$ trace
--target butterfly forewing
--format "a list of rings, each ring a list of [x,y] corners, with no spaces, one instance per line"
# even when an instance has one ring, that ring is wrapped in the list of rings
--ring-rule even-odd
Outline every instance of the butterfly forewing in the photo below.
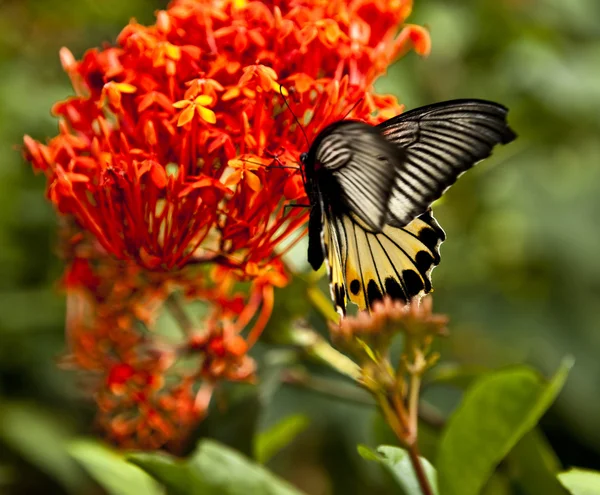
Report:
[[[354,214],[340,215],[325,215],[323,235],[324,247],[326,252],[332,293],[336,308],[341,315],[345,314],[348,299],[356,304],[360,310],[371,309],[374,303],[387,294],[395,300],[407,301],[416,296],[428,293],[431,289],[430,271],[439,263],[439,247],[444,238],[444,233],[430,213],[426,212],[402,228],[386,226],[380,231],[373,231]]]
[[[394,185],[390,198],[386,223],[397,226],[405,225],[413,218],[427,209],[430,204],[441,196],[444,191],[455,182],[459,175],[481,160],[489,156],[493,147],[497,144],[511,142],[516,136],[506,123],[507,108],[494,103],[480,100],[456,100],[436,104],[409,111],[380,124],[377,128],[386,139],[405,150],[406,157],[401,166],[395,169]]]
[[[382,138],[380,133],[372,126],[361,122],[351,121],[341,121],[323,131],[323,136],[316,146],[315,157],[316,163],[330,175],[331,181],[322,179],[319,185],[320,192],[330,196],[356,214],[366,224],[371,228],[378,230],[383,227],[387,214],[388,205],[396,171],[405,159],[403,150]]]

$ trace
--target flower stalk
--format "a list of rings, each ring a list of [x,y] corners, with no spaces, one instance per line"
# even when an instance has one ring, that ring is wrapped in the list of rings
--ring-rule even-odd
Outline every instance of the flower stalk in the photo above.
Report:
[[[165,305],[174,319],[175,319],[179,327],[185,335],[190,335],[194,329],[194,325],[192,321],[186,312],[184,306],[181,301],[179,297],[173,292],[165,301]]]
[[[333,347],[321,336],[313,330],[309,328],[296,326],[289,333],[288,343],[302,348],[306,355],[316,360],[325,364],[355,381],[359,381],[361,377],[361,369],[353,360]]]
[[[360,368],[359,383],[372,394],[382,413],[385,420],[395,434],[401,446],[407,450],[421,489],[424,495],[433,495],[432,489],[426,475],[419,454],[418,443],[419,401],[422,375],[437,362],[437,354],[429,352],[434,338],[446,334],[447,316],[432,314],[432,300],[429,295],[420,301],[415,299],[406,305],[386,298],[381,302],[375,304],[371,314],[362,313],[355,317],[345,317],[339,325],[329,324],[335,342],[354,357]],[[392,340],[398,333],[404,337],[404,345],[400,358],[395,368],[390,361],[390,348]]]

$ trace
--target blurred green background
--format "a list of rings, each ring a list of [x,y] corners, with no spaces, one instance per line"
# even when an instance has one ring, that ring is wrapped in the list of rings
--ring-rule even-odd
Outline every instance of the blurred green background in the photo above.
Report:
[[[557,403],[543,421],[544,431],[564,464],[600,469],[600,230],[597,218],[600,207],[600,4],[595,0],[506,0],[487,2],[456,0],[418,0],[410,21],[430,27],[434,48],[428,60],[409,54],[377,84],[379,90],[396,94],[409,108],[449,98],[472,97],[492,99],[510,107],[509,121],[520,138],[461,179],[434,210],[449,238],[442,248],[442,264],[434,271],[435,308],[451,316],[451,336],[440,345],[444,363],[497,367],[516,362],[529,362],[549,376],[565,354],[573,354],[577,362]],[[56,453],[56,445],[71,433],[90,434],[94,407],[78,390],[76,374],[58,369],[56,362],[64,348],[64,300],[55,287],[62,268],[54,254],[55,216],[43,193],[44,180],[23,163],[18,150],[24,132],[39,139],[56,134],[56,122],[49,114],[50,105],[72,93],[68,79],[60,67],[57,50],[67,45],[78,58],[85,49],[113,40],[132,16],[144,23],[152,22],[154,10],[167,4],[157,0],[0,0],[0,493],[84,493],[102,493],[84,480],[72,463]],[[311,426],[269,466],[312,494],[343,493],[386,493],[384,480],[357,456],[355,445],[377,437],[372,408],[344,403],[292,388],[279,390],[263,421],[300,411],[308,415]],[[454,406],[456,393],[430,395],[441,410]],[[227,426],[229,419],[216,417],[203,426],[205,432]]]

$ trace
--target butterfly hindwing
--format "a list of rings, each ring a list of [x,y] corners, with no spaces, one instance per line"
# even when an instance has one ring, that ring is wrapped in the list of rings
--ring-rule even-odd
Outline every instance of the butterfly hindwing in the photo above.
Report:
[[[414,297],[430,292],[431,288],[430,272],[439,262],[439,246],[444,239],[444,233],[429,211],[402,228],[386,226],[380,232],[371,229],[352,213],[341,215],[325,215],[323,227],[323,239],[328,265],[332,295],[339,314],[345,314],[348,299],[356,304],[360,310],[371,309],[374,302],[382,299],[386,293],[395,300],[408,301]]]
[[[386,223],[397,226],[406,225],[411,219],[425,211],[430,204],[441,196],[446,189],[455,182],[459,175],[481,160],[489,156],[495,144],[511,142],[516,136],[506,122],[507,109],[501,105],[483,100],[455,100],[435,104],[415,109],[404,113],[381,124],[377,128],[386,139],[405,150],[406,157],[401,166],[395,169],[394,185],[389,202]]]

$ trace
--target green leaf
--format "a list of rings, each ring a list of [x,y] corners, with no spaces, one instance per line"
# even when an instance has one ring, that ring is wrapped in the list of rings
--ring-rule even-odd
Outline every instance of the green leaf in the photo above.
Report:
[[[369,447],[363,444],[359,444],[358,446],[357,444],[357,451],[358,453],[363,459],[371,461],[379,462],[381,461],[381,457]]]
[[[379,446],[376,453],[365,445],[359,445],[357,449],[359,454],[366,460],[377,461],[381,463],[392,476],[398,486],[400,486],[406,495],[422,495],[422,491],[407,451],[401,448],[390,446]],[[427,459],[420,457],[420,461],[424,469],[427,478],[434,494],[438,494],[436,469],[431,465]]]
[[[558,474],[558,479],[566,489],[567,488],[572,495],[597,495],[600,491],[600,472],[593,471],[574,468],[568,471]]]
[[[175,495],[188,495],[192,477],[189,467],[186,462],[178,459],[170,455],[160,452],[133,452],[126,455],[126,460],[134,464],[142,469],[168,488],[168,493]]]
[[[510,481],[506,475],[496,472],[494,472],[481,491],[481,495],[514,495],[514,491]]]
[[[300,491],[274,475],[266,469],[258,464],[254,463],[236,451],[211,440],[204,440],[199,443],[198,447],[189,460],[189,465],[192,475],[191,493],[201,495],[245,495],[253,493],[264,495],[302,495]]]
[[[111,449],[93,440],[82,439],[71,443],[69,447],[69,452],[104,489],[111,495],[160,495],[164,492],[157,482],[139,468],[127,462],[123,456]]]
[[[268,495],[301,495],[300,491],[275,476],[263,467],[251,461],[238,452],[212,440],[203,440],[188,460],[179,460],[167,454],[135,452],[128,455],[127,459],[144,470],[166,486],[170,494],[177,495],[234,495],[252,493],[258,493]]]
[[[32,404],[18,403],[5,403],[0,408],[0,437],[3,442],[29,462],[45,473],[58,481],[71,493],[77,494],[86,491],[86,486],[89,482],[85,474],[73,459],[67,454],[66,444],[72,436],[66,424],[52,413]]]
[[[541,493],[545,495],[566,495],[565,489],[561,485],[555,476],[561,469],[559,461],[544,435],[536,428],[526,434],[511,451],[506,460],[507,467],[513,479],[519,486],[524,495],[537,495]]]
[[[267,462],[278,452],[290,443],[301,432],[308,426],[309,420],[305,415],[299,414],[289,416],[270,428],[256,435],[254,442],[254,454],[255,458],[259,463],[263,464]]]
[[[491,373],[480,378],[467,390],[461,403],[450,419],[441,439],[436,465],[438,470],[440,491],[446,495],[475,495],[479,493],[497,465],[526,433],[533,428],[557,396],[565,381],[572,364],[572,359],[564,359],[560,368],[551,381],[547,382],[534,371],[526,367],[519,367]]]
[[[356,341],[362,348],[365,352],[368,357],[375,363],[377,363],[378,359],[373,350],[369,347],[365,341],[357,337],[355,339]]]

